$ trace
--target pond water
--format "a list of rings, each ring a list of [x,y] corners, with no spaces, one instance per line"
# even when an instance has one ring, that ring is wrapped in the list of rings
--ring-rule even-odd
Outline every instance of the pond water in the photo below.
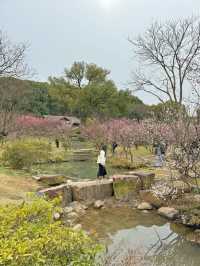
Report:
[[[72,151],[67,157],[67,162],[57,163],[51,163],[47,164],[35,165],[33,169],[33,172],[39,173],[52,174],[58,174],[65,175],[72,178],[77,180],[82,179],[95,179],[97,175],[97,165],[96,161],[98,155],[93,146],[89,143],[83,141],[83,142],[76,140],[72,142]],[[108,175],[119,174],[120,170],[119,169],[115,169],[108,165],[107,164],[107,169]]]
[[[95,179],[97,174],[97,166],[96,161],[92,160],[82,161],[74,161],[72,160],[68,162],[58,163],[48,164],[44,164],[37,166],[34,167],[34,171],[41,173],[52,174],[58,174],[65,175],[71,177],[75,179]],[[118,173],[122,171],[120,171],[108,166],[107,169],[109,175],[117,174]]]
[[[122,254],[130,249],[144,255],[146,264],[144,264],[150,266],[152,265],[160,266],[164,265],[171,266],[200,266],[200,247],[185,240],[186,235],[190,232],[190,229],[172,223],[170,224],[164,219],[160,217],[155,213],[144,213],[130,208],[120,207],[118,208],[107,208],[97,211],[92,210],[87,212],[87,214],[81,220],[84,229],[92,234],[99,240],[107,245],[110,252],[118,250]]]

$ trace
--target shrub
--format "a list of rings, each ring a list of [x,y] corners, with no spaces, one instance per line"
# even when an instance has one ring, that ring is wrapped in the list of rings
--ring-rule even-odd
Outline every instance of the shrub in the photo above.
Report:
[[[8,266],[49,266],[47,265],[56,266],[64,265],[83,266],[90,266],[94,265],[94,261],[97,253],[101,250],[100,246],[95,244],[83,231],[75,231],[62,225],[62,223],[54,221],[53,216],[53,212],[58,211],[56,205],[58,200],[48,201],[42,198],[35,198],[35,199],[17,206],[16,205],[0,206],[0,265]]]
[[[109,162],[112,167],[115,168],[121,169],[136,170],[141,168],[145,168],[149,166],[146,162],[139,161],[131,162],[127,159],[123,158],[110,158]]]
[[[43,140],[35,139],[19,139],[21,140],[16,140],[11,142],[5,147],[5,151],[3,152],[2,157],[3,161],[5,162],[11,167],[15,169],[21,169],[25,168],[30,169],[31,166],[35,163],[36,163],[49,160],[50,156],[51,148],[52,150],[51,145],[47,142]]]

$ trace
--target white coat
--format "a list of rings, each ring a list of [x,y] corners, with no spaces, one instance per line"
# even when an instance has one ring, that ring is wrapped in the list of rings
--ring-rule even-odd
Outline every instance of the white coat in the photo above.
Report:
[[[101,165],[105,166],[106,160],[106,155],[104,150],[101,150],[97,160],[97,164],[101,164]]]

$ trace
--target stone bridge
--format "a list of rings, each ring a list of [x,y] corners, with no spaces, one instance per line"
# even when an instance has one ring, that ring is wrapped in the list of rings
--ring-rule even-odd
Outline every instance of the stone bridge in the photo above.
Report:
[[[68,183],[43,189],[38,192],[41,195],[47,195],[50,199],[58,196],[62,196],[63,202],[63,206],[67,205],[73,201],[84,201],[103,200],[110,197],[114,196],[120,200],[128,200],[135,196],[140,190],[145,189],[149,189],[154,180],[155,174],[153,173],[130,172],[123,175],[117,175],[113,176],[108,179],[99,180],[87,181],[76,182],[68,181]]]

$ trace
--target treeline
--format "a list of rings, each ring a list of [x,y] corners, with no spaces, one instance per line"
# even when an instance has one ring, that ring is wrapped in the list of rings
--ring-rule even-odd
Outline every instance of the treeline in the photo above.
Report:
[[[37,116],[50,115],[69,115],[76,116],[84,120],[88,118],[106,119],[115,118],[124,118],[140,120],[156,116],[159,121],[163,119],[162,109],[171,103],[160,104],[152,106],[146,105],[137,97],[133,95],[131,91],[127,89],[123,90],[118,89],[113,81],[109,77],[110,71],[102,68],[94,64],[87,64],[83,62],[75,62],[69,69],[65,69],[63,77],[49,77],[48,82],[40,82],[28,80],[23,80],[9,77],[5,78],[0,78],[0,90],[1,94],[0,105],[0,111],[6,118],[0,119],[0,124],[3,128],[6,120],[10,121],[13,114],[21,113],[24,114],[32,114]]]
[[[149,115],[149,107],[144,104],[138,97],[134,96],[130,90],[119,90],[114,83],[109,77],[110,71],[107,70],[100,67],[95,64],[87,64],[84,62],[75,62],[69,69],[65,69],[65,74],[61,77],[50,77],[47,82],[26,81],[29,85],[29,97],[28,104],[23,106],[25,113],[32,113],[36,115],[62,115],[67,114],[76,116],[84,120],[91,117],[104,118],[118,118],[122,117],[133,118],[140,120]]]

